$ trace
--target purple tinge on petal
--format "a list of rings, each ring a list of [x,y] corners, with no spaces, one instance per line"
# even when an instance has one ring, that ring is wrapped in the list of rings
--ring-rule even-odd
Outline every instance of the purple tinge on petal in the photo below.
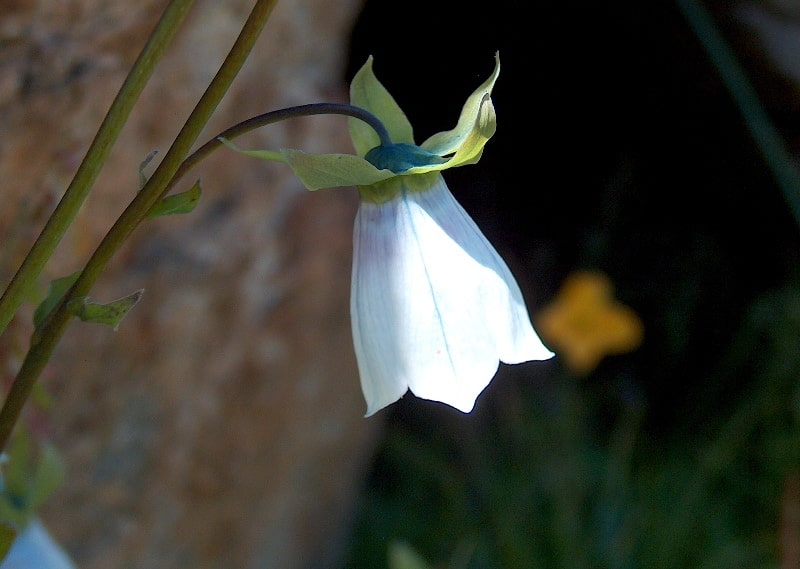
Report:
[[[357,216],[354,234],[355,249],[351,298],[354,342],[364,394],[368,404],[368,415],[398,399],[409,387],[416,396],[446,403],[466,412],[471,411],[476,398],[494,376],[500,361],[514,363],[551,357],[552,353],[542,344],[531,325],[520,290],[508,268],[474,223],[449,192],[440,173],[424,176],[408,176],[397,179],[405,186],[396,198],[380,204],[362,202]]]
[[[395,235],[395,217],[393,208],[362,201],[359,207],[354,226],[354,254],[351,281],[351,317],[354,345],[362,388],[367,404],[367,416],[398,400],[408,390],[408,385],[400,371],[403,367],[403,356],[397,348],[399,341],[396,324],[402,318],[401,307],[393,301],[393,282],[390,275],[396,272],[396,264],[398,244]]]

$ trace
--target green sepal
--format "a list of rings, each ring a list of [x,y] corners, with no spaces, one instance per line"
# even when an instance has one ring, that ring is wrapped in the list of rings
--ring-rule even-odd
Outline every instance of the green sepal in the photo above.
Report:
[[[402,173],[414,167],[436,165],[446,163],[447,159],[429,152],[415,145],[404,143],[399,143],[388,145],[383,145],[373,148],[363,157],[377,168],[389,170],[395,173]]]
[[[11,548],[16,538],[18,533],[14,525],[7,522],[0,522],[0,563],[4,560]]]
[[[459,139],[459,145],[453,155],[441,163],[411,167],[403,173],[410,175],[418,175],[436,171],[440,171],[455,167],[477,163],[481,157],[486,144],[496,131],[496,116],[493,104],[489,95],[485,93],[474,117],[474,122],[472,128],[464,132]],[[430,149],[423,144],[422,149],[430,153]]]
[[[378,182],[394,176],[392,172],[385,170],[379,170],[361,157],[349,154],[310,154],[299,150],[289,149],[283,149],[278,152],[265,150],[243,150],[226,139],[219,137],[221,142],[235,151],[249,156],[288,164],[307,189],[312,190],[344,186],[366,185]]]
[[[500,66],[499,51],[495,55],[495,67],[489,78],[470,95],[462,108],[457,125],[454,129],[437,133],[425,140],[420,146],[429,151],[444,156],[457,151],[471,134],[482,111],[486,100],[492,91],[500,72]],[[489,136],[495,132],[493,127]],[[492,120],[494,118],[492,108]]]
[[[282,152],[286,161],[307,189],[314,190],[333,187],[370,185],[395,176],[393,172],[383,169],[379,169],[361,157],[349,154],[309,154],[298,150],[284,149]]]
[[[74,315],[85,322],[89,322],[98,323],[110,326],[116,331],[123,317],[139,302],[144,292],[143,288],[131,294],[117,300],[104,304],[93,302],[86,296],[71,300],[67,305],[67,309]]]
[[[412,125],[406,115],[388,91],[376,77],[372,71],[373,59],[370,55],[366,62],[356,74],[351,82],[350,91],[350,104],[364,109],[375,115],[386,127],[393,142],[414,144]],[[363,156],[371,149],[378,146],[381,142],[372,127],[357,119],[349,118],[348,122],[351,138],[358,156]]]
[[[37,330],[47,317],[63,298],[81,274],[80,270],[67,276],[56,279],[50,282],[49,291],[46,297],[37,307],[34,312],[33,319],[34,326]]]
[[[453,155],[444,166],[448,168],[477,163],[488,140],[496,133],[496,114],[490,96],[485,93],[474,117],[474,122],[471,129],[465,131],[459,141],[459,145]]]
[[[396,198],[403,193],[410,193],[423,192],[428,190],[436,183],[438,178],[441,178],[441,174],[437,172],[429,172],[421,174],[400,174],[379,183],[362,186],[357,186],[362,200],[377,204],[385,203]]]
[[[152,218],[166,215],[183,214],[189,213],[194,210],[198,203],[202,193],[199,179],[190,189],[179,193],[169,195],[163,198],[154,205],[147,214],[147,218]]]

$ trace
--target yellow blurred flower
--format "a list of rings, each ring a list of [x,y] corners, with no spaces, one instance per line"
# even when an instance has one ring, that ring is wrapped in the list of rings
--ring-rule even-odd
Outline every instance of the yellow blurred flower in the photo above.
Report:
[[[614,299],[612,282],[604,273],[593,271],[579,271],[568,275],[555,299],[540,312],[537,319],[537,328],[545,341],[563,358],[566,365],[576,373],[585,375],[593,371],[605,356],[629,352],[639,347],[643,339],[644,329],[640,318],[633,310]]]

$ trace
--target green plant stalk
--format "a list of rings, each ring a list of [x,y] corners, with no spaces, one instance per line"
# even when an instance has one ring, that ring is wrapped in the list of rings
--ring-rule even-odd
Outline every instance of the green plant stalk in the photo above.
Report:
[[[729,45],[715,24],[712,16],[698,0],[675,0],[678,6],[706,52],[728,90],[755,142],[780,188],[796,222],[800,227],[800,170],[794,158],[787,150],[783,138],[771,120],[748,76]]]
[[[0,450],[4,449],[16,422],[38,378],[72,317],[67,308],[68,301],[88,294],[107,263],[166,191],[169,183],[249,55],[277,0],[257,0],[235,43],[218,71],[187,120],[159,166],[142,189],[132,201],[106,235],[88,262],[77,281],[44,323],[36,342],[32,344],[0,412]]]
[[[746,445],[748,436],[756,430],[760,422],[782,404],[782,396],[771,387],[770,376],[766,375],[754,385],[750,396],[744,398],[744,402],[727,421],[715,439],[700,454],[692,476],[682,487],[680,500],[673,504],[671,518],[664,523],[660,535],[658,559],[675,559],[677,555],[685,549],[684,544],[691,539],[692,525],[685,520],[695,520],[703,515],[702,497],[704,493],[709,491],[710,486],[733,461]]]
[[[221,139],[231,140],[258,128],[291,118],[327,114],[335,114],[353,117],[366,123],[374,129],[380,140],[382,145],[392,145],[392,140],[384,124],[373,114],[363,109],[349,104],[331,103],[313,103],[304,105],[290,107],[268,112],[248,119],[228,128],[204,144],[199,148],[182,163],[176,173],[170,181],[165,192],[172,188],[190,169],[214,151],[223,145]]]
[[[6,328],[78,212],[102,168],[112,147],[119,135],[143,89],[195,0],[171,0],[127,76],[110,107],[73,179],[21,265],[0,298],[0,336]]]

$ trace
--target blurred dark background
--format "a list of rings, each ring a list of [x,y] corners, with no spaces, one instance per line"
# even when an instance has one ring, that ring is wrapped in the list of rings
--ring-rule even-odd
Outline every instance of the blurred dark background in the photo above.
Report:
[[[476,4],[411,0],[404,2],[368,1],[353,32],[347,81],[371,53],[375,72],[411,118],[418,143],[436,131],[452,128],[465,97],[491,73],[494,52],[499,50],[502,68],[493,96],[499,127],[479,164],[445,172],[449,187],[513,268],[525,293],[532,318],[556,296],[565,278],[579,270],[600,271],[611,279],[617,299],[637,312],[646,330],[642,346],[623,354],[608,354],[590,374],[573,374],[558,356],[550,362],[503,367],[470,416],[409,396],[391,408],[389,429],[364,494],[348,567],[381,567],[395,543],[405,542],[436,567],[797,567],[800,528],[786,512],[796,508],[800,316],[797,266],[800,238],[785,192],[797,191],[776,177],[772,164],[787,156],[763,154],[714,59],[675,2],[547,3],[528,6],[501,0]],[[728,41],[793,161],[798,140],[797,86],[778,70],[746,16],[756,7],[790,31],[797,15],[790,4],[716,2],[706,5],[715,31]]]

